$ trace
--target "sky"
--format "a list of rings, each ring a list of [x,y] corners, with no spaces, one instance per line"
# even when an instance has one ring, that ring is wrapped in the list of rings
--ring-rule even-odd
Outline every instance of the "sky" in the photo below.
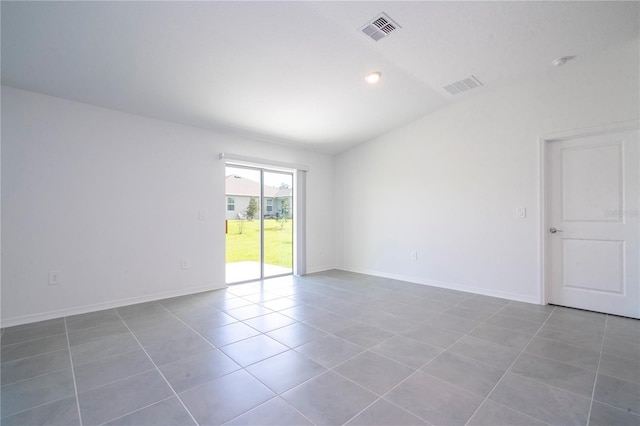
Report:
[[[265,171],[264,176],[265,185],[278,188],[283,183],[287,184],[290,188],[293,187],[292,175],[269,171]],[[235,167],[230,166],[226,166],[225,176],[233,175],[237,175],[254,181],[259,182],[260,178],[260,174],[258,170]]]

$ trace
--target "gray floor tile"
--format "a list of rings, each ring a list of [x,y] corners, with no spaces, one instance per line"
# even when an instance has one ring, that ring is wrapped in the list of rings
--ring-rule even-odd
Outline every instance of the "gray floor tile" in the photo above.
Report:
[[[207,303],[197,298],[192,295],[187,295],[183,296],[179,296],[171,298],[160,300],[157,302],[169,311],[173,312],[177,310],[184,309],[196,309],[199,307],[210,307]]]
[[[247,367],[249,372],[263,383],[277,393],[282,393],[326,371],[325,368],[302,355],[294,351],[290,350]]]
[[[220,351],[219,350],[209,351],[169,364],[160,367],[161,372],[169,382],[176,392],[180,393],[212,380],[216,378],[240,369],[240,366]]]
[[[576,346],[583,347],[591,350],[600,351],[603,335],[596,333],[594,334],[586,332],[573,331],[555,327],[548,324],[545,324],[539,332],[537,336],[570,344]]]
[[[244,367],[281,353],[289,349],[288,347],[265,335],[260,335],[221,347],[221,350],[239,364]]]
[[[196,424],[184,407],[175,396],[146,407],[134,412],[113,420],[105,424],[105,426],[195,426]]]
[[[335,335],[356,344],[366,348],[369,348],[376,345],[393,336],[393,333],[388,332],[375,327],[373,327],[363,324],[356,324],[356,325],[346,328],[335,333]]]
[[[618,357],[605,352],[602,354],[599,367],[599,373],[636,383],[640,384],[640,360],[627,358]]]
[[[602,313],[558,306],[553,312],[549,319],[551,323],[559,324],[566,320],[567,321],[574,321],[574,320],[591,323],[595,325],[602,325],[605,323],[607,315]],[[575,324],[573,322],[568,324],[570,328]]]
[[[68,333],[69,342],[71,346],[75,346],[88,343],[95,342],[102,339],[122,334],[131,334],[124,322],[120,321],[121,322],[114,322],[103,325],[90,328],[82,329],[71,332]]]
[[[526,349],[526,352],[532,354],[562,362],[595,371],[597,369],[600,356],[599,351],[584,348],[536,336],[529,344]]]
[[[457,341],[464,334],[450,331],[426,325],[420,325],[410,329],[402,334],[402,335],[439,348],[444,349]]]
[[[66,332],[64,321],[60,320],[46,321],[41,325],[11,327],[6,329],[2,334],[1,346],[23,342],[30,340],[40,339],[54,335],[64,333]]]
[[[358,317],[358,320],[367,324],[392,333],[400,333],[410,329],[419,324],[418,322],[405,318],[385,312],[376,311],[372,313]]]
[[[261,334],[260,332],[249,326],[241,322],[236,322],[234,323],[212,329],[201,331],[201,335],[214,345],[219,347],[240,341]]]
[[[548,318],[551,312],[547,311],[542,311],[529,309],[509,304],[501,308],[497,313],[502,315],[506,315],[511,317],[515,317],[524,320],[541,324]]]
[[[47,426],[80,426],[80,421],[78,413],[78,408],[75,396],[73,396],[33,408],[8,417],[2,418],[1,422],[3,426],[34,426],[38,425]]]
[[[157,344],[148,346],[145,349],[156,365],[160,366],[166,364],[174,362],[191,356],[209,351],[216,350],[210,343],[200,336],[192,332],[192,335],[183,336]]]
[[[428,345],[407,337],[401,336],[395,336],[371,348],[372,351],[378,353],[416,369],[420,368],[426,363],[441,353],[441,349]]]
[[[345,379],[331,372],[327,372],[283,394],[283,398],[314,423],[324,425],[340,425],[346,422],[375,401],[377,397],[372,393]]]
[[[508,368],[518,356],[520,352],[488,341],[465,335],[459,340],[447,349],[450,352],[465,356],[500,369],[504,370]]]
[[[115,309],[109,309],[100,311],[66,317],[65,319],[68,332],[75,331],[82,329],[89,328],[98,326],[121,322],[121,320]]]
[[[501,345],[519,351],[523,350],[531,339],[532,335],[530,334],[524,334],[521,332],[487,324],[482,324],[468,334],[471,336]]]
[[[435,310],[427,308],[414,301],[414,303],[408,304],[402,304],[396,307],[387,308],[387,311],[391,313],[420,323],[428,321],[428,319],[438,314],[440,312]]]
[[[631,342],[635,342],[640,346],[640,320],[627,318],[623,318],[609,315],[605,327],[605,336],[609,335],[627,340]]]
[[[490,392],[498,381],[503,375],[505,370],[492,367],[478,361],[447,351],[445,351],[421,369],[426,373],[484,397]]]
[[[482,402],[482,398],[476,395],[442,381],[434,377],[421,372],[416,372],[392,391],[384,398],[434,425],[446,425],[451,426],[464,425]]]
[[[357,324],[358,324],[355,320],[347,318],[343,316],[331,313],[324,313],[324,314],[308,318],[303,322],[308,325],[328,333],[334,333]]]
[[[263,306],[274,311],[278,311],[287,309],[291,308],[300,304],[300,302],[288,297],[281,297],[279,298],[263,302],[260,304]]]
[[[604,334],[604,320],[595,322],[578,315],[562,313],[557,310],[550,315],[546,322],[550,326],[567,330],[600,335]]]
[[[461,306],[457,305],[445,311],[446,314],[468,319],[479,322],[483,322],[494,314],[494,311],[487,312],[486,310],[478,309],[474,307]],[[499,305],[495,310],[500,309]]]
[[[307,305],[300,305],[287,309],[281,310],[278,312],[285,315],[300,321],[305,321],[311,318],[315,318],[323,316],[328,314],[328,312],[324,310]]]
[[[589,370],[552,360],[524,353],[516,362],[511,369],[513,373],[539,381],[549,385],[564,389],[589,397],[592,395],[595,378],[595,371]]]
[[[226,311],[251,305],[254,303],[240,297],[234,296],[236,297],[231,297],[224,299],[208,302],[212,306],[222,311]]]
[[[533,322],[525,320],[515,317],[504,315],[498,313],[487,320],[486,324],[497,326],[513,330],[520,332],[524,334],[532,335],[536,333],[541,326],[543,322]]]
[[[21,331],[32,328],[36,327],[40,327],[51,326],[58,325],[56,326],[64,325],[64,318],[56,318],[54,319],[46,320],[29,323],[15,326],[7,327],[2,329],[3,332],[10,332]],[[57,332],[53,334],[58,334]]]
[[[71,347],[71,353],[74,365],[76,366],[99,360],[105,358],[134,350],[141,347],[131,333],[126,333],[113,336],[89,343]]]
[[[162,327],[157,327],[140,330],[133,333],[142,346],[146,347],[163,343],[180,338],[197,335],[190,327],[180,322],[176,322]]]
[[[603,352],[616,356],[640,360],[640,345],[637,341],[629,340],[627,337],[610,334],[605,334],[603,345]]]
[[[157,327],[164,327],[179,322],[179,319],[167,311],[161,311],[153,314],[137,316],[125,319],[124,321],[133,333],[142,330]]]
[[[66,369],[8,385],[2,387],[0,391],[1,407],[0,411],[4,417],[47,403],[72,396],[75,392],[71,369]]]
[[[348,426],[416,426],[427,425],[427,423],[415,416],[385,400],[382,399],[377,401],[347,423]]]
[[[312,360],[327,368],[331,368],[338,364],[343,362],[364,351],[362,347],[358,346],[340,338],[332,336],[326,336],[300,346],[296,350]]]
[[[4,345],[1,348],[0,359],[3,363],[43,353],[66,349],[68,345],[66,334],[59,334],[39,339],[19,343]]]
[[[178,317],[192,328],[198,331],[207,330],[223,326],[237,322],[238,320],[227,314],[211,307],[204,308],[198,308],[197,310],[186,313],[182,310],[182,314],[178,313]]]
[[[636,383],[629,382],[602,374],[598,374],[594,396],[594,400],[602,402],[636,414],[640,416],[640,386]]]
[[[83,425],[96,425],[104,423],[167,398],[173,394],[161,375],[155,369],[137,375],[126,378],[86,392],[79,393],[79,401]],[[105,401],[110,401],[106,405]]]
[[[281,297],[279,294],[274,293],[267,291],[262,291],[262,292],[250,295],[244,296],[242,297],[250,301],[253,303],[263,304],[263,302],[267,302],[268,301],[277,299]]]
[[[275,394],[254,378],[243,370],[239,370],[180,394],[181,399],[199,424],[204,425],[216,425],[224,423],[273,398]]]
[[[263,315],[265,315],[274,312],[262,306],[255,304],[250,305],[225,311],[229,315],[237,319],[238,320],[243,321]]]
[[[545,426],[545,423],[534,418],[526,415],[489,400],[485,400],[481,406],[466,425],[469,426]]]
[[[291,348],[294,348],[308,342],[326,336],[326,333],[314,328],[301,323],[296,323],[267,333],[268,336],[286,345]]]
[[[552,425],[565,426],[586,424],[591,399],[565,390],[549,386],[540,382],[508,372],[488,398],[492,400]]]
[[[557,308],[553,305],[542,305],[524,302],[516,301],[510,301],[506,306],[512,307],[516,307],[541,312],[551,313]]]
[[[156,302],[146,302],[144,303],[136,304],[118,308],[116,310],[120,316],[124,319],[145,315],[150,315],[163,312],[166,312],[166,310],[163,306]]]
[[[383,395],[415,371],[414,369],[401,364],[384,357],[368,351],[334,368],[333,371],[342,375],[371,391],[379,395]]]
[[[431,326],[440,328],[458,333],[466,333],[478,326],[480,322],[470,319],[452,315],[449,315],[445,313],[441,313],[429,319],[426,323]]]
[[[141,348],[130,352],[121,354],[80,365],[74,366],[76,382],[78,392],[84,392],[104,385],[108,383],[141,373],[155,368],[153,364]]]
[[[2,386],[56,371],[69,368],[71,367],[70,358],[68,349],[63,349],[58,351],[44,353],[12,361],[2,362],[0,373]]]
[[[312,423],[293,407],[281,398],[277,397],[236,418],[225,424],[231,426],[308,426],[312,426]]]
[[[248,325],[264,333],[268,332],[296,323],[297,321],[291,318],[276,312],[264,315],[244,321]]]
[[[622,410],[611,406],[594,401],[591,410],[589,421],[589,426],[636,426],[640,425],[640,416],[636,415],[625,410]]]

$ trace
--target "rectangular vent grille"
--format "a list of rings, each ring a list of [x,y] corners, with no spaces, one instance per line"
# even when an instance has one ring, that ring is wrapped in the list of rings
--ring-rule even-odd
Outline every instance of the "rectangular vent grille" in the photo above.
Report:
[[[454,95],[459,94],[478,87],[483,86],[482,82],[473,75],[468,78],[452,83],[443,87],[449,94]]]
[[[381,14],[374,18],[359,29],[361,31],[367,36],[376,41],[386,37],[401,27],[387,15],[385,13],[381,13]]]

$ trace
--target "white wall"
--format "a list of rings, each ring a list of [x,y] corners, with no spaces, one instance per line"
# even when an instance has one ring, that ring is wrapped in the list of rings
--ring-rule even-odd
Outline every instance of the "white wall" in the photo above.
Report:
[[[560,68],[550,67],[548,74],[541,79],[495,91],[488,87],[476,95],[339,155],[336,160],[337,253],[344,269],[533,302],[540,302],[539,223],[539,138],[550,133],[640,118],[639,97],[638,39],[599,58],[580,58]],[[516,207],[527,207],[527,219],[515,218]],[[409,261],[409,252],[417,249],[419,261]]]
[[[245,139],[114,111],[7,87],[2,87],[2,322],[5,326],[144,300],[224,286],[224,199],[224,163],[218,159],[218,153],[225,152],[309,166],[307,204],[308,220],[308,270],[313,272],[334,266],[334,238],[326,229],[334,229],[333,216],[322,212],[333,209],[333,157]],[[48,286],[48,273],[54,270],[61,271],[62,283],[57,286]],[[191,269],[181,270],[181,260],[184,256],[191,260]],[[199,210],[206,212],[206,220],[199,220]]]

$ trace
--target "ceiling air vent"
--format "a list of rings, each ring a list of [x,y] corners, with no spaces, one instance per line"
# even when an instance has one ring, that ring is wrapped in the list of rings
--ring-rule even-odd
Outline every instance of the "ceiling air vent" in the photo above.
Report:
[[[376,41],[377,41],[388,36],[393,32],[401,27],[387,15],[385,13],[381,13],[363,26],[359,30],[363,32],[367,36]]]
[[[443,87],[449,94],[454,95],[473,89],[478,87],[483,86],[483,83],[474,76],[470,76],[470,77],[450,84]]]

